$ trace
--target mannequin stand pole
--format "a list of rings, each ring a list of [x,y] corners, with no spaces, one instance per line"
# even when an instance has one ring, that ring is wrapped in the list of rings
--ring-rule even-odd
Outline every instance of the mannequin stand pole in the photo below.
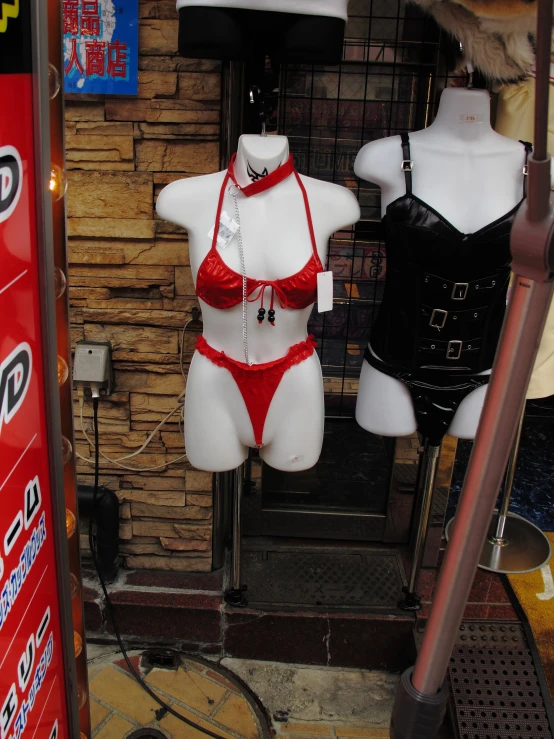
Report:
[[[233,510],[232,560],[232,578],[231,587],[225,591],[224,599],[227,604],[234,607],[246,607],[248,602],[244,594],[246,587],[241,584],[241,502],[244,484],[244,465],[240,465],[235,471]]]
[[[538,527],[518,515],[509,513],[511,498],[523,423],[523,413],[511,453],[506,474],[502,499],[499,511],[495,511],[492,521],[490,532],[483,549],[479,563],[480,568],[497,573],[510,574],[521,574],[539,569],[551,558],[551,547],[547,537]]]
[[[432,445],[426,439],[421,460],[421,474],[419,479],[422,480],[422,504],[421,513],[414,550],[409,582],[409,586],[402,588],[406,597],[397,604],[400,609],[408,611],[417,611],[421,609],[421,597],[417,595],[417,588],[428,530],[433,496],[437,477],[441,445]]]
[[[507,466],[502,497],[499,509],[494,512],[488,536],[483,547],[478,566],[482,569],[500,574],[522,574],[540,569],[551,557],[551,547],[548,539],[538,527],[520,516],[509,512],[523,423],[524,414],[522,414]],[[446,535],[449,539],[454,523],[454,518],[447,524]]]

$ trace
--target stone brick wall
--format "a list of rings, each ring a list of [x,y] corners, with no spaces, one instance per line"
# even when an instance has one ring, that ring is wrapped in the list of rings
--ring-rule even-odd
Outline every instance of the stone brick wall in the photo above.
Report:
[[[138,448],[160,421],[174,406],[185,385],[179,362],[181,331],[196,304],[189,265],[186,232],[156,218],[155,201],[160,190],[175,179],[219,170],[219,145],[221,84],[219,63],[176,57],[178,24],[174,0],[140,0],[140,49],[138,98],[71,95],[66,102],[66,139],[68,182],[69,290],[73,340],[111,341],[115,371],[115,391],[109,399],[100,401],[100,450],[110,457],[120,457]],[[102,459],[100,482],[119,496],[121,548],[128,567],[196,571],[211,570],[212,475],[191,469],[186,459],[152,472],[125,470]],[[135,468],[158,467],[184,454],[183,439],[177,412],[155,437],[144,453],[124,463]],[[93,452],[83,434],[76,404],[76,452],[89,459]],[[79,483],[92,485],[92,466],[78,458]],[[85,402],[84,429],[91,429],[92,404]],[[194,336],[185,337],[185,359],[192,348]]]

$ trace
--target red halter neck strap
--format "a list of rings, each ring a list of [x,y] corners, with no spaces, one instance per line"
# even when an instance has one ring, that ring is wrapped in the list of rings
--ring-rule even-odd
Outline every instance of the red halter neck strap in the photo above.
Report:
[[[238,183],[235,176],[234,169],[236,154],[234,154],[231,159],[228,169],[228,175],[236,187],[240,190],[242,194],[248,197],[252,196],[269,189],[278,184],[288,177],[295,171],[294,166],[293,155],[291,154],[286,162],[278,167],[278,168],[259,180],[242,188]]]

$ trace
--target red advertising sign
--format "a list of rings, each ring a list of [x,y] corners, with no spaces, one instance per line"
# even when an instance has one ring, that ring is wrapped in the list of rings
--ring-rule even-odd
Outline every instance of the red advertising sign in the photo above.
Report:
[[[29,59],[13,74],[0,61],[0,367],[0,739],[68,739],[65,678],[62,648],[48,449],[39,284],[39,248],[37,232],[33,98],[33,85]],[[5,31],[0,27],[0,47],[9,48],[10,23],[17,28],[18,18],[8,17]]]

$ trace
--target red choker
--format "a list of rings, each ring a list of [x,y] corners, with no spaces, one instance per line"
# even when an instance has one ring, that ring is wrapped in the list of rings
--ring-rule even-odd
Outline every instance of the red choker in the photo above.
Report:
[[[228,175],[238,189],[247,197],[258,194],[275,186],[291,175],[294,171],[293,155],[291,154],[286,162],[264,177],[257,181],[242,188],[236,180],[234,172],[234,166],[237,154],[233,154],[228,169]]]

